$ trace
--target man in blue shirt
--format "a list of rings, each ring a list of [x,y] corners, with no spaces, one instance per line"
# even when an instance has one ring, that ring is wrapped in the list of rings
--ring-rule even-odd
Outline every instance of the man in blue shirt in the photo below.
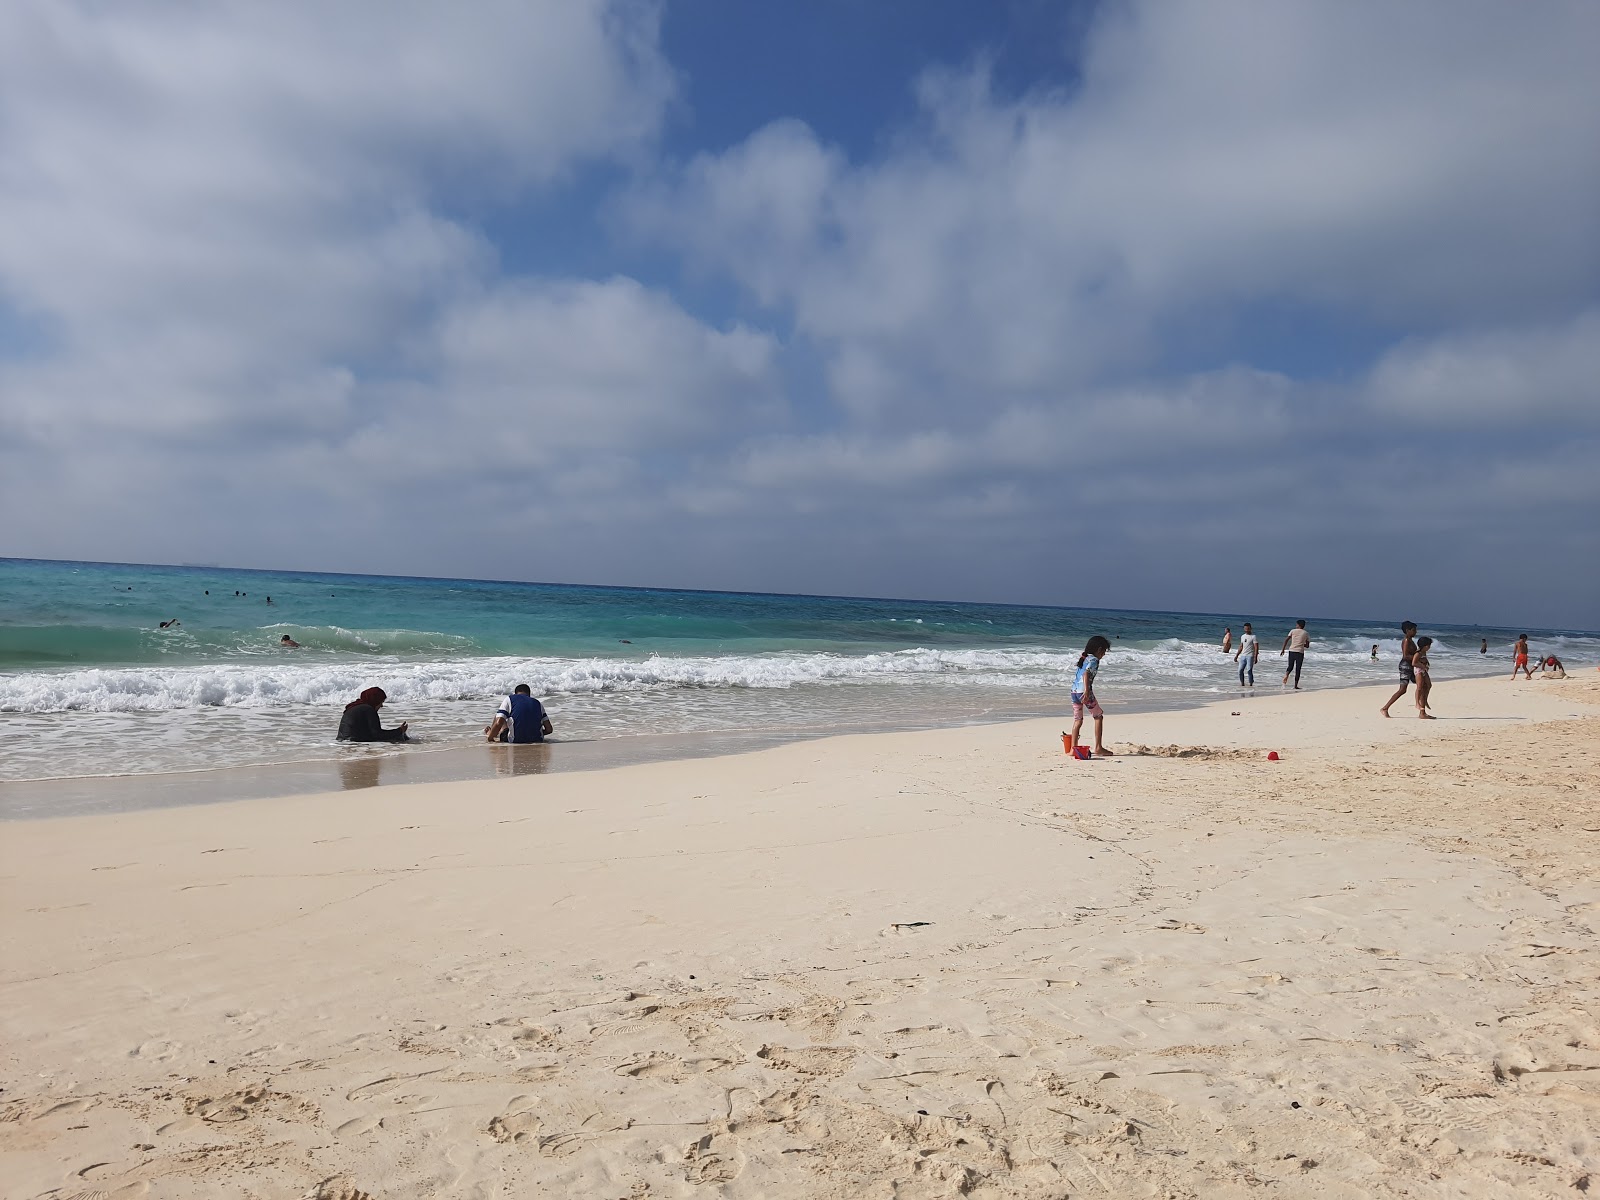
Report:
[[[498,709],[492,724],[485,729],[486,740],[522,744],[543,742],[546,736],[554,731],[541,703],[531,696],[531,688],[526,684],[519,684]]]

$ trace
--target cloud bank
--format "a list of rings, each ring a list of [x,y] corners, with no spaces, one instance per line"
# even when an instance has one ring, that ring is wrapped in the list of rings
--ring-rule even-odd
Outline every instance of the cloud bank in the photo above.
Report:
[[[39,3],[0,11],[0,486],[8,553],[1179,608],[1381,615],[1433,606],[1439,617],[1600,626],[1600,351],[1600,85],[1586,49],[1600,43],[1600,10],[1574,1],[1529,12],[1501,5],[1106,4],[1060,78],[1003,94],[976,49],[910,78],[918,116],[861,159],[823,141],[798,114],[676,162],[660,150],[686,67],[663,58],[656,5],[598,0],[473,7]],[[539,272],[536,251],[513,266],[497,238],[510,220],[533,245],[599,238],[602,270]]]

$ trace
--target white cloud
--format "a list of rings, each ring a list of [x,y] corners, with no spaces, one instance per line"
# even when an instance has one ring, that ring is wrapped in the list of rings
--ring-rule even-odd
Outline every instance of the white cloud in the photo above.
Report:
[[[920,119],[856,162],[793,119],[657,172],[654,139],[676,89],[649,3],[555,0],[449,9],[421,4],[35,3],[0,6],[0,492],[11,552],[316,565],[669,584],[944,594],[1089,603],[1221,603],[1228,589],[1262,589],[1268,606],[1334,609],[1380,585],[1352,580],[1352,563],[1385,581],[1415,579],[1416,536],[1474,525],[1482,538],[1433,545],[1426,585],[1448,600],[1513,523],[1556,574],[1496,582],[1505,603],[1600,591],[1571,514],[1592,512],[1600,221],[1600,86],[1586,51],[1600,40],[1600,8],[1558,1],[1538,13],[1502,6],[1128,3],[1102,6],[1074,87],[1001,96],[982,70],[932,69],[919,82]],[[713,277],[682,292],[622,275],[601,245],[580,248],[592,274],[511,275],[489,235],[462,216],[603,174],[620,162],[642,180],[617,207],[628,225]],[[1393,347],[1373,366],[1349,357],[1319,381],[1251,352],[1250,321],[1280,310]],[[567,215],[518,231],[529,242],[567,235]],[[727,277],[753,302],[716,309]]]
[[[656,13],[649,4],[587,0],[488,4],[462,10],[422,3],[190,5],[159,1],[124,4],[18,3],[0,9],[0,268],[0,293],[44,330],[45,348],[0,375],[0,401],[16,421],[43,428],[91,422],[179,432],[206,426],[254,425],[268,412],[285,422],[322,422],[341,406],[328,390],[337,373],[392,357],[394,346],[493,266],[493,248],[436,207],[466,186],[517,189],[554,180],[587,161],[628,154],[653,134],[673,90],[672,74],[654,48]]]
[[[1600,310],[1591,309],[1553,325],[1455,333],[1432,339],[1409,339],[1386,354],[1373,372],[1368,395],[1375,408],[1413,422],[1446,421],[1518,431],[1525,436],[1552,439],[1575,427],[1600,428]]]
[[[930,408],[953,420],[980,398],[1075,386],[1143,368],[1173,331],[1244,304],[1297,304],[1328,316],[1433,331],[1458,321],[1503,322],[1583,303],[1599,278],[1600,74],[1591,69],[1589,48],[1600,43],[1600,8],[1571,3],[1529,12],[1494,5],[1370,6],[1242,3],[1109,5],[1088,44],[1080,89],[999,98],[982,72],[930,72],[920,88],[924,127],[904,135],[880,159],[853,165],[792,121],[771,126],[724,153],[701,154],[684,167],[676,190],[646,189],[627,209],[638,229],[672,240],[744,284],[760,302],[784,309],[828,354],[836,398],[888,423]]]

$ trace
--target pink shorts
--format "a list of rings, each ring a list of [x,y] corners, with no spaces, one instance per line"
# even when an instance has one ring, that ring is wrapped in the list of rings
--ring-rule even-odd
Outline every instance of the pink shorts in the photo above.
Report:
[[[1086,709],[1093,719],[1103,719],[1103,712],[1096,698],[1091,695],[1084,700],[1074,699],[1072,703],[1072,713],[1075,721],[1082,721]]]

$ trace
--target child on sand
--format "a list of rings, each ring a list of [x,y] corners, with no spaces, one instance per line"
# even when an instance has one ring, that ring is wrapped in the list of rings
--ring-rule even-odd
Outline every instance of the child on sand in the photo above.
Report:
[[[1085,710],[1092,716],[1094,724],[1094,743],[1092,757],[1111,757],[1112,753],[1103,746],[1103,713],[1093,692],[1094,679],[1101,661],[1110,648],[1110,643],[1105,637],[1097,635],[1090,638],[1078,662],[1071,690],[1073,722],[1067,750],[1073,758],[1089,758],[1092,754],[1080,745],[1080,732]]]
[[[1529,667],[1529,648],[1526,634],[1520,634],[1514,646],[1515,659],[1513,672],[1511,678],[1515,681],[1519,670],[1525,673],[1527,678],[1531,680],[1531,671]]]
[[[1436,719],[1428,711],[1428,701],[1431,690],[1431,678],[1428,651],[1434,641],[1431,637],[1423,636],[1417,640],[1412,660],[1412,664],[1416,685],[1416,703],[1419,717],[1423,719]]]

